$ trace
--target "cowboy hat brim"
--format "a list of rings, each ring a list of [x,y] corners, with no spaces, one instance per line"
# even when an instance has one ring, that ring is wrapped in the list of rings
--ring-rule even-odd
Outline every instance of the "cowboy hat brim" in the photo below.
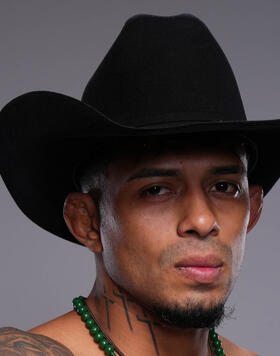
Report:
[[[266,195],[280,176],[280,165],[277,159],[279,148],[277,144],[280,136],[280,120],[248,121],[223,121],[219,118],[215,121],[208,121],[205,114],[184,120],[186,113],[178,114],[178,120],[169,121],[168,116],[158,115],[155,121],[150,120],[151,124],[140,127],[134,127],[119,123],[90,106],[69,96],[57,93],[45,91],[37,91],[24,94],[14,99],[2,109],[0,123],[0,140],[1,156],[0,167],[2,177],[9,191],[16,203],[26,216],[42,228],[60,237],[73,242],[78,243],[67,228],[63,218],[62,210],[65,198],[71,192],[77,190],[73,178],[73,170],[83,155],[85,150],[90,147],[92,156],[94,160],[94,146],[97,138],[126,137],[141,136],[178,135],[194,133],[233,132],[244,134],[256,144],[258,151],[258,160],[250,176],[249,184],[261,184]]]

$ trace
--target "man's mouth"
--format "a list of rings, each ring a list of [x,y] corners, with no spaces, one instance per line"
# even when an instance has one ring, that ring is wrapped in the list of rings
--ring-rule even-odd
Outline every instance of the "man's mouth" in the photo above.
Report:
[[[175,264],[175,268],[178,273],[185,278],[187,278],[202,284],[209,284],[214,282],[218,280],[221,274],[223,263],[221,259],[216,256],[212,255],[205,256],[191,256],[185,259],[183,259]]]

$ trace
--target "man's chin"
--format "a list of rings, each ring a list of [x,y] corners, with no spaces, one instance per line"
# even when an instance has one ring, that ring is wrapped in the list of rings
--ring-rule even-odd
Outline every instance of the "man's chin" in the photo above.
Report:
[[[229,317],[233,313],[233,309],[225,310],[225,302],[222,302],[206,306],[202,303],[194,303],[189,302],[184,306],[180,306],[176,304],[172,306],[165,306],[160,304],[156,304],[152,306],[152,310],[155,315],[166,324],[176,327],[181,328],[208,328],[217,327],[221,324],[224,319]]]

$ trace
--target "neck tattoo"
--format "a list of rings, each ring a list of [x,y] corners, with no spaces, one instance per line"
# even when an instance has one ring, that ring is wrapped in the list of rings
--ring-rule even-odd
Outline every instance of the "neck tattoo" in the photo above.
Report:
[[[86,302],[84,297],[80,296],[72,300],[74,310],[80,315],[82,320],[85,322],[86,326],[89,330],[89,332],[93,337],[95,341],[99,346],[104,351],[105,355],[114,356],[126,356],[121,351],[114,343],[105,332],[101,325],[97,321]],[[213,356],[226,356],[222,347],[219,337],[214,328],[209,328],[209,338],[208,340],[212,355]]]

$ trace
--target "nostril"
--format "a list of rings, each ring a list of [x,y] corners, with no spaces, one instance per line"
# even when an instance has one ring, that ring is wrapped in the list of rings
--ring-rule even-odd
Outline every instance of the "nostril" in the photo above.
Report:
[[[187,230],[186,232],[190,234],[196,234],[198,233],[194,230]]]

